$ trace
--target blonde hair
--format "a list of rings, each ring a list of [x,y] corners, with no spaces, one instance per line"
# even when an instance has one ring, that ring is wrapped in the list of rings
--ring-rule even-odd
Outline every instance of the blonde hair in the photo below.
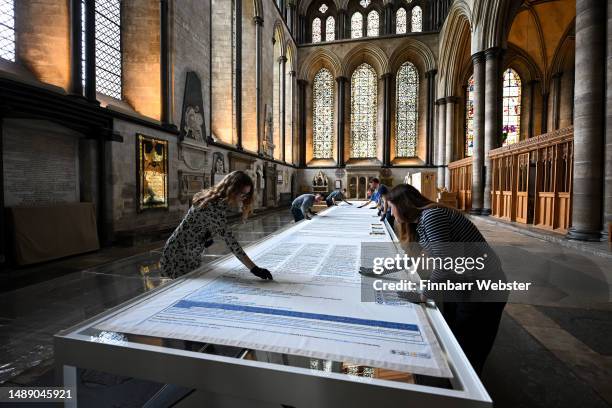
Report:
[[[250,192],[242,202],[242,217],[244,221],[252,212],[252,208],[254,188],[253,181],[247,174],[242,171],[233,171],[227,175],[219,182],[215,185],[207,189],[202,190],[194,195],[193,200],[193,205],[201,208],[214,201],[221,200],[227,201],[229,197],[237,194],[241,194],[243,187],[250,186]]]

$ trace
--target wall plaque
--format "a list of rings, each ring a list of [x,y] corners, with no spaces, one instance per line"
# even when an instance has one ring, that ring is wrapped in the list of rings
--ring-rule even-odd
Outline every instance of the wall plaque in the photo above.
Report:
[[[163,140],[137,134],[137,176],[138,198],[138,211],[156,208],[168,208],[168,142]]]

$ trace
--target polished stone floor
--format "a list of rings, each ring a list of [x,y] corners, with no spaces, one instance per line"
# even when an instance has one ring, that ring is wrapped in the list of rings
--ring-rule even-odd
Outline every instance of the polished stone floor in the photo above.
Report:
[[[502,225],[476,218],[475,222],[500,255],[506,272],[511,280],[534,282],[533,289],[526,293],[513,295],[505,311],[497,339],[482,376],[483,382],[498,407],[612,407],[612,257],[601,256],[526,235]],[[165,280],[158,275],[157,264],[162,241],[135,248],[114,248],[15,272],[13,281],[0,294],[0,383],[4,385],[51,385],[57,383],[53,365],[52,336],[57,332],[162,284]],[[160,386],[155,384],[92,373],[84,373],[85,392],[105,396],[105,404],[92,403],[87,406],[138,407]],[[287,210],[258,217],[235,227],[237,238],[245,245],[263,238],[292,223]],[[213,260],[228,253],[222,242],[216,242],[204,256],[204,262]]]

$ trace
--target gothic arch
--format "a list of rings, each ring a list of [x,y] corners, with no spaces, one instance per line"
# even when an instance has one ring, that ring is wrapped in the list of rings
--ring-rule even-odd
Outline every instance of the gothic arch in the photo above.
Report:
[[[263,9],[262,0],[253,0],[253,18],[258,17],[262,19],[263,19],[263,14],[264,16]]]
[[[285,36],[282,22],[279,20],[277,20],[274,25],[273,34],[273,38],[275,42],[275,47],[277,43],[280,48],[280,56],[285,56],[286,50],[285,48],[286,44]]]
[[[299,3],[298,10],[299,14],[304,15],[306,15],[311,4],[317,0],[304,0],[300,2]],[[343,3],[348,3],[348,1],[346,0],[329,0],[329,2],[334,4],[337,10],[341,8],[346,8],[346,4]],[[344,7],[340,6],[344,5]]]
[[[296,60],[297,52],[295,48],[295,46],[291,40],[287,40],[285,43],[285,55],[287,59],[287,67],[288,71],[292,71],[291,70],[295,71],[296,67]]]
[[[401,46],[399,46],[394,50],[389,59],[389,66],[390,72],[395,73],[404,62],[409,61],[415,65],[421,75],[436,68],[436,62],[432,51],[426,45],[419,41],[408,37]]]
[[[527,82],[532,81],[544,81],[544,75],[534,60],[525,52],[521,49],[509,43],[509,46],[501,68],[503,70],[509,67],[513,68],[520,76],[522,80]]]
[[[339,58],[331,51],[323,49],[319,49],[306,57],[304,61],[300,63],[299,79],[311,81],[322,66],[329,69],[333,76],[336,77],[342,75],[342,70]]]
[[[557,46],[554,55],[551,65],[550,70],[551,75],[562,71],[564,66],[566,62],[565,59],[567,56],[567,52],[571,49],[575,49],[575,44],[572,44],[572,41],[575,41],[575,16],[574,18],[567,28],[563,35],[561,40]]]
[[[465,53],[469,55],[471,51],[472,29],[471,11],[468,4],[465,0],[459,0],[454,2],[441,32],[440,36],[439,89],[440,97],[453,95],[453,91],[462,86]]]
[[[360,65],[361,63],[366,62],[373,67],[379,77],[386,73],[390,73],[388,58],[382,49],[374,45],[366,43],[367,44],[359,44],[346,54],[342,64],[342,76],[349,78],[356,67]]]
[[[506,48],[509,31],[514,17],[519,10],[522,2],[511,0],[474,0],[473,15],[472,21],[473,33],[471,52],[473,54],[490,48],[499,47]]]

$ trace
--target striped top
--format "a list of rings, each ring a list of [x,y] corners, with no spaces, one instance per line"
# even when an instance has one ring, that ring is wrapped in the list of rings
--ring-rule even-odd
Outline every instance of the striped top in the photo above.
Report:
[[[490,279],[496,281],[500,280],[506,282],[507,280],[502,268],[501,262],[498,256],[488,244],[476,226],[462,213],[454,209],[443,207],[424,209],[417,224],[417,235],[419,243],[429,257],[451,257],[455,259],[464,258],[483,259],[484,266],[482,270],[473,269],[469,271],[459,272],[457,268],[453,270],[437,268],[432,271],[429,280],[433,282],[472,282],[476,280]],[[461,293],[461,299],[453,299],[462,301],[469,300],[465,297],[475,300],[474,293],[469,294]],[[434,299],[441,297],[425,290],[425,295]],[[448,300],[448,293],[443,293],[445,299]],[[501,298],[497,301],[506,301]],[[484,293],[478,293],[477,297]]]

